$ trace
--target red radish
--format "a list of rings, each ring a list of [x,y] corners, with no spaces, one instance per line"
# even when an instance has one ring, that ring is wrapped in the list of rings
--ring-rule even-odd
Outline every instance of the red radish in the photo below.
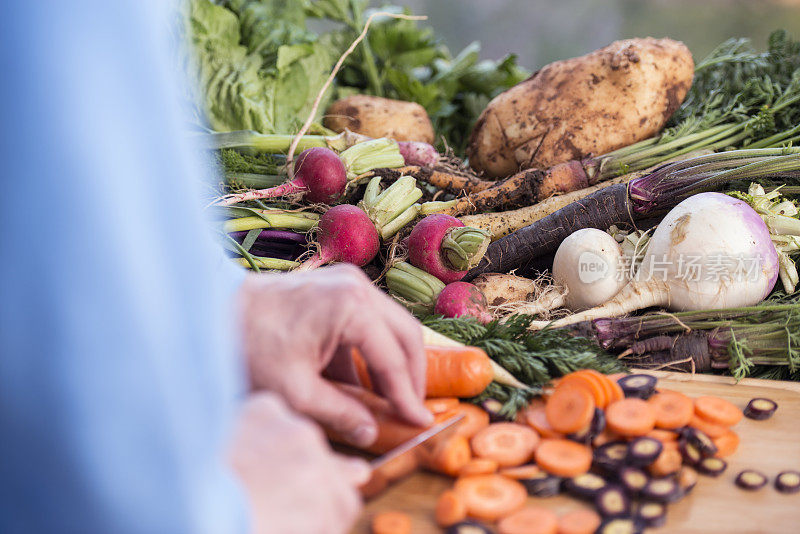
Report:
[[[435,276],[445,283],[457,282],[465,276],[470,266],[480,260],[489,244],[489,235],[484,231],[467,227],[455,217],[443,214],[433,214],[427,216],[415,225],[408,238],[409,260],[411,264]]]
[[[347,171],[344,164],[336,153],[328,148],[320,147],[305,149],[296,159],[294,165],[294,178],[290,181],[268,189],[256,190],[229,196],[220,201],[220,205],[230,205],[249,200],[271,198],[300,193],[305,193],[305,199],[311,202],[330,204],[342,197],[345,191],[347,183]]]
[[[406,165],[413,166],[425,166],[430,167],[436,164],[439,159],[439,154],[433,146],[427,143],[415,141],[398,142],[400,153],[404,160]]]
[[[446,317],[456,317],[471,316],[476,318],[480,322],[485,324],[492,320],[492,316],[488,310],[488,304],[485,296],[475,285],[465,282],[454,282],[447,285],[438,296],[433,313],[442,315]]]
[[[341,204],[330,209],[320,217],[317,236],[318,244],[318,252],[300,265],[296,270],[303,271],[313,269],[330,262],[343,262],[363,266],[370,262],[377,255],[379,248],[379,239],[375,226],[364,211],[355,206],[347,204]]]

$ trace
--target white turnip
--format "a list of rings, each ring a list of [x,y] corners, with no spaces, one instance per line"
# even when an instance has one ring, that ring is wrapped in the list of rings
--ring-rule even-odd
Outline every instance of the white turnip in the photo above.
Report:
[[[574,232],[562,242],[555,255],[552,270],[554,280],[567,289],[565,304],[571,311],[580,311],[600,305],[615,296],[626,284],[628,280],[626,276],[624,257],[620,246],[612,236],[602,230],[591,228],[586,228]]]
[[[650,239],[647,252],[633,281],[626,285],[614,298],[602,305],[554,322],[555,327],[603,317],[613,317],[651,306],[662,306],[678,311],[751,306],[763,300],[773,288],[778,276],[778,257],[767,226],[758,214],[744,202],[719,193],[700,193],[681,202],[667,214]],[[547,324],[542,322],[532,326],[541,328]]]

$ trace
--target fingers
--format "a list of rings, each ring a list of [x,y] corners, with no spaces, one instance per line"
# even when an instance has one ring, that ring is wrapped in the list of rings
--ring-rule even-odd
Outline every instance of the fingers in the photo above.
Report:
[[[288,400],[294,409],[312,418],[325,427],[342,436],[345,440],[358,447],[366,447],[373,443],[377,437],[377,424],[371,413],[361,402],[339,390],[329,382],[318,376],[313,376],[303,389],[303,393],[297,392],[289,394]]]
[[[363,318],[360,323],[356,321],[351,331],[354,338],[352,342],[361,352],[366,362],[376,390],[390,401],[399,415],[413,424],[427,427],[432,421],[432,415],[425,407],[420,396],[412,385],[409,362],[400,345],[394,338],[394,334],[383,321],[376,321],[372,318]]]
[[[384,294],[377,291],[378,298],[384,301],[381,306],[384,310],[383,315],[388,326],[404,350],[413,387],[417,395],[421,399],[425,398],[427,360],[424,351],[422,331],[420,322],[400,305]]]
[[[362,458],[335,454],[335,459],[340,467],[344,480],[355,487],[363,486],[371,477],[372,473],[369,463]]]

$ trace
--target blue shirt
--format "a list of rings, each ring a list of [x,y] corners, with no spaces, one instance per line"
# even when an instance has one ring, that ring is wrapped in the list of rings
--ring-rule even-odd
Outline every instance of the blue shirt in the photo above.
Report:
[[[0,533],[235,533],[247,529],[244,495],[224,461],[236,405],[243,390],[243,371],[233,334],[233,296],[242,275],[225,261],[201,208],[206,168],[186,141],[186,126],[178,102],[181,91],[167,37],[175,15],[166,0],[41,0],[5,3],[0,41],[0,165],[2,176],[0,195]]]

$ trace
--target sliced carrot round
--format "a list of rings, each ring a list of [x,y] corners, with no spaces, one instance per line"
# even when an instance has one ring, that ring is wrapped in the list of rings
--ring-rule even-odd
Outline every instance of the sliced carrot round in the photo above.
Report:
[[[535,464],[526,464],[524,465],[499,469],[499,474],[516,480],[524,480],[533,478],[540,473],[540,469]]]
[[[550,424],[547,419],[544,403],[539,406],[529,408],[525,410],[525,422],[540,434],[544,438],[548,438],[555,439],[564,437],[564,434],[556,431]]]
[[[463,436],[470,440],[477,432],[487,427],[490,423],[490,418],[488,413],[480,407],[473,404],[465,403],[458,403],[455,409],[455,414],[464,414],[464,419],[459,423],[455,433]]]
[[[412,524],[410,516],[405,513],[397,511],[385,511],[375,515],[372,521],[372,534],[411,534],[412,530]]]
[[[545,413],[550,426],[555,430],[562,433],[569,433],[576,432],[586,427],[591,421],[594,415],[595,403],[591,395],[583,388],[561,384],[548,400],[545,407]]]
[[[713,439],[714,444],[716,445],[718,450],[715,456],[720,457],[724,457],[729,456],[735,452],[738,448],[740,441],[738,434],[731,430],[729,430],[724,434],[717,438]]]
[[[627,398],[612,404],[606,409],[606,417],[607,427],[612,431],[626,437],[631,437],[642,436],[654,429],[656,420],[654,411],[650,405],[645,401],[637,398]]]
[[[595,511],[588,509],[579,509],[563,514],[558,520],[558,534],[594,534],[601,523],[601,517]]]
[[[497,528],[498,534],[557,534],[558,517],[555,512],[540,506],[528,506],[501,519],[498,523]]]
[[[442,493],[437,501],[435,512],[435,516],[436,522],[440,527],[445,528],[464,520],[467,516],[467,510],[465,504],[455,491],[451,490],[447,490]]]
[[[671,442],[677,442],[679,435],[678,433],[670,430],[659,429],[657,428],[647,433],[646,436],[656,439],[662,443]]]
[[[486,458],[473,458],[472,460],[462,467],[457,476],[469,476],[495,473],[498,469],[498,464],[495,460]]]
[[[429,398],[424,401],[425,406],[431,413],[436,414],[447,412],[458,408],[460,401],[457,397],[437,397],[435,398]]]
[[[619,384],[616,379],[612,379],[610,375],[606,375],[605,377],[609,384],[612,392],[611,396],[609,399],[609,405],[625,398],[624,392]]]
[[[649,398],[647,402],[653,409],[655,413],[655,424],[657,428],[666,429],[676,429],[687,425],[691,420],[694,413],[694,404],[691,398],[679,392],[666,390],[662,390]]]
[[[437,443],[433,449],[429,451],[428,450],[420,451],[419,456],[421,464],[428,469],[451,476],[457,476],[462,468],[472,459],[472,455],[469,442],[464,436],[456,435],[452,435],[447,439]]]
[[[569,440],[563,439],[547,439],[542,441],[536,451],[535,457],[537,465],[548,473],[564,477],[573,477],[587,472],[591,466],[592,458],[591,448]]]
[[[652,475],[658,477],[663,477],[677,472],[680,468],[682,464],[682,457],[677,447],[665,447],[654,462],[650,464],[649,469]]]
[[[491,522],[508,515],[522,508],[527,500],[527,492],[524,486],[519,482],[506,477],[495,474],[464,477],[457,479],[454,486],[454,490],[465,504],[468,515],[477,519]]]
[[[694,403],[694,407],[696,414],[710,422],[728,427],[735,425],[743,418],[743,414],[742,410],[732,403],[722,398],[711,396],[702,396],[695,399]]]
[[[567,385],[580,387],[585,389],[593,398],[597,407],[604,408],[607,404],[607,400],[605,390],[600,380],[596,377],[584,370],[580,370],[566,375],[561,379],[556,387],[556,390]]]
[[[717,438],[729,431],[728,427],[716,424],[706,420],[695,413],[688,425],[693,428],[699,430],[707,435],[712,439]]]
[[[540,441],[539,435],[530,427],[513,423],[494,423],[481,430],[473,436],[471,443],[474,454],[479,457],[493,459],[502,467],[522,465],[530,460]]]
[[[582,371],[590,375],[596,379],[604,393],[604,404],[597,407],[604,408],[611,402],[612,398],[615,394],[614,390],[610,382],[605,375],[595,370],[590,369],[586,369]]]

